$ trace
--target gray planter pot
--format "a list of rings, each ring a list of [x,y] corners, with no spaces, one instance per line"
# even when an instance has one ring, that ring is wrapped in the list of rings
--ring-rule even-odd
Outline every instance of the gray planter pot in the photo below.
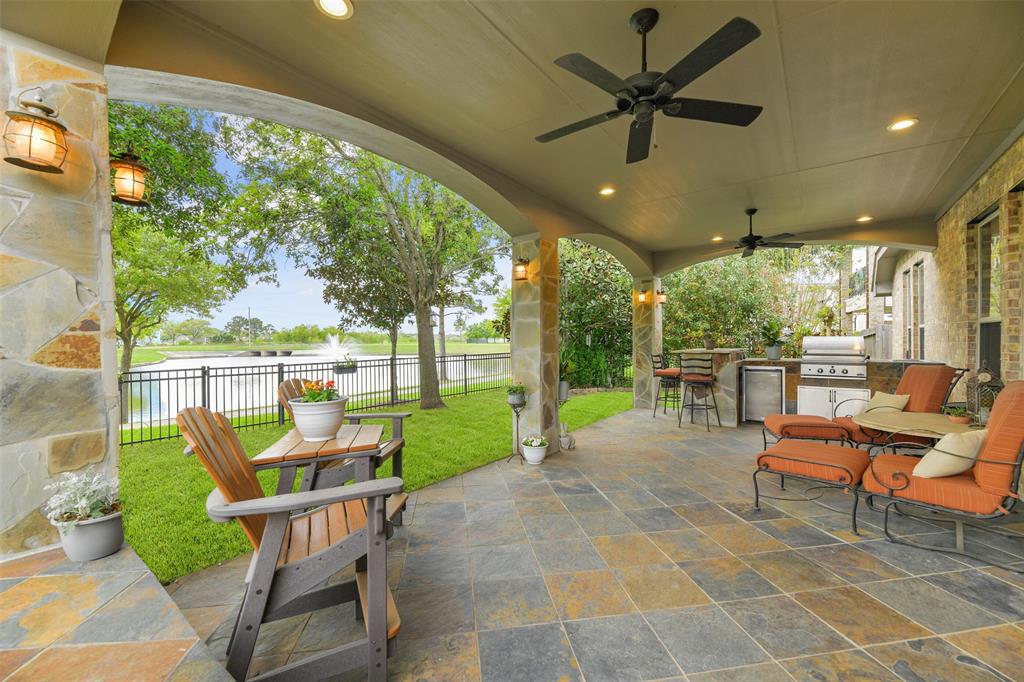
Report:
[[[521,393],[513,393],[507,395],[507,401],[510,406],[516,407],[524,405],[526,401],[525,394]]]
[[[567,401],[569,397],[570,386],[568,381],[560,381],[558,387],[558,400],[562,402]]]
[[[767,359],[772,360],[779,360],[781,356],[782,347],[777,345],[775,346],[769,346],[765,348],[766,355]]]
[[[80,522],[60,528],[61,541],[64,552],[73,561],[90,561],[111,555],[119,550],[124,541],[122,517],[121,512],[115,513],[96,519]]]

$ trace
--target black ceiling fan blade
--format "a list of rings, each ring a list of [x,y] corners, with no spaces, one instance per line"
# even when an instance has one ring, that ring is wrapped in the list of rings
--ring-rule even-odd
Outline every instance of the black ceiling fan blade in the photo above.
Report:
[[[624,113],[617,110],[613,110],[584,119],[540,135],[535,138],[538,142],[545,143],[585,129],[616,118]]]
[[[743,252],[741,257],[746,258],[752,256],[754,252],[754,248],[747,247]]]
[[[661,109],[665,115],[672,117],[705,121],[740,126],[748,126],[757,118],[764,108],[759,106],[728,102],[711,100],[684,98],[674,98]]]
[[[635,120],[631,123],[627,147],[627,152],[626,163],[628,164],[644,160],[648,157],[653,127],[653,119],[650,119],[645,122],[640,122]]]
[[[766,241],[759,244],[759,247],[766,248],[800,248],[804,246],[804,243],[790,242],[782,242]]]
[[[760,30],[752,22],[739,17],[732,19],[661,76],[655,84],[657,86],[666,81],[670,86],[667,94],[673,94],[702,75],[761,35]]]
[[[624,90],[634,94],[633,88],[621,78],[580,53],[572,53],[560,57],[555,60],[555,64],[600,88],[609,94],[616,95]]]
[[[767,241],[781,241],[790,239],[796,235],[789,233],[780,233],[764,239]]]

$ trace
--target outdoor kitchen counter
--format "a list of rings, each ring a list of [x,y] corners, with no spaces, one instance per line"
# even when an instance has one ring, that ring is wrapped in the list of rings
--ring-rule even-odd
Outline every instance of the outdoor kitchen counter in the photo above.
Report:
[[[824,378],[800,378],[801,358],[784,358],[777,360],[769,360],[765,358],[744,358],[727,363],[716,374],[716,394],[723,427],[735,427],[740,422],[742,401],[742,366],[772,366],[785,368],[785,397],[788,413],[796,413],[797,389],[798,385],[826,387],[866,388],[872,391],[894,392],[907,364],[935,364],[905,360],[867,361],[867,378],[863,380]]]

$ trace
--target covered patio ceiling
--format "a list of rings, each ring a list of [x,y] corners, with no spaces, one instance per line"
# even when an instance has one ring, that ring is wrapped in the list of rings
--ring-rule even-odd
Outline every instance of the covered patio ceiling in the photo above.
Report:
[[[623,244],[631,270],[661,273],[707,258],[732,252],[731,242],[746,232],[744,208],[757,205],[756,233],[793,232],[808,241],[868,242],[927,248],[935,244],[934,221],[992,155],[1020,134],[1024,112],[1024,4],[996,2],[691,2],[358,2],[351,21],[330,21],[308,0],[293,2],[21,2],[5,2],[4,28],[110,65],[111,96],[170,101],[281,118],[332,133],[438,178],[476,203],[513,235],[538,231],[553,236],[587,234]],[[764,113],[748,129],[657,116],[651,157],[639,164],[625,165],[627,116],[543,146],[532,139],[540,133],[611,108],[613,98],[552,64],[556,56],[579,51],[624,77],[639,70],[639,39],[626,25],[631,12],[647,4],[661,11],[661,21],[649,38],[649,68],[665,70],[735,15],[757,23],[763,36],[681,91],[680,95],[763,105]],[[920,124],[903,132],[888,132],[885,125],[901,116],[917,117]],[[264,110],[252,110],[260,90],[291,98],[268,99]],[[167,72],[245,88],[167,78]],[[618,190],[611,198],[597,195],[606,184]],[[861,214],[874,217],[868,224],[854,222]]]

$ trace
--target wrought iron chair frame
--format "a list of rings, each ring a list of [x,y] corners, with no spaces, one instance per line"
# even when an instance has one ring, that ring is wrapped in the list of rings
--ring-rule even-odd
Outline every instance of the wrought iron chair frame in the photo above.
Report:
[[[760,473],[771,473],[780,475],[780,487],[785,491],[784,482],[786,477],[809,481],[818,484],[806,490],[827,489],[842,489],[853,495],[853,506],[851,516],[851,528],[854,535],[859,535],[856,516],[859,504],[858,484],[853,483],[855,477],[847,467],[834,463],[808,459],[803,457],[799,458],[769,453],[762,453],[757,460],[757,468],[754,472],[752,477],[755,495],[754,508],[760,511],[760,498],[788,501],[814,501],[820,498],[823,492],[816,497],[790,498],[773,497],[761,494],[757,478]],[[822,479],[773,469],[766,463],[761,460],[767,457],[825,467],[841,471],[846,477],[847,481],[829,481]]]
[[[666,363],[664,354],[651,354],[652,375],[657,382],[656,393],[652,418],[656,417],[659,402],[663,403],[663,415],[667,415],[667,408],[671,402],[674,411],[679,411],[681,402],[680,391],[681,381],[680,377],[661,376],[656,374],[656,370],[671,369]],[[662,387],[663,383],[667,389],[662,396]]]
[[[710,411],[714,408],[718,427],[722,426],[715,393],[714,359],[712,355],[684,358],[679,359],[681,372],[680,379],[683,387],[682,400],[679,411],[678,424],[681,428],[683,412],[688,408],[690,412],[690,423],[695,424],[694,410],[703,410],[705,414],[707,431],[710,432]],[[698,374],[709,377],[709,381],[703,382],[688,381],[684,378],[687,373]],[[703,403],[698,403],[695,392],[698,387],[703,391]],[[707,398],[710,393],[714,405],[709,405]],[[687,389],[690,393],[690,402],[686,400]],[[697,371],[687,372],[688,366]]]

